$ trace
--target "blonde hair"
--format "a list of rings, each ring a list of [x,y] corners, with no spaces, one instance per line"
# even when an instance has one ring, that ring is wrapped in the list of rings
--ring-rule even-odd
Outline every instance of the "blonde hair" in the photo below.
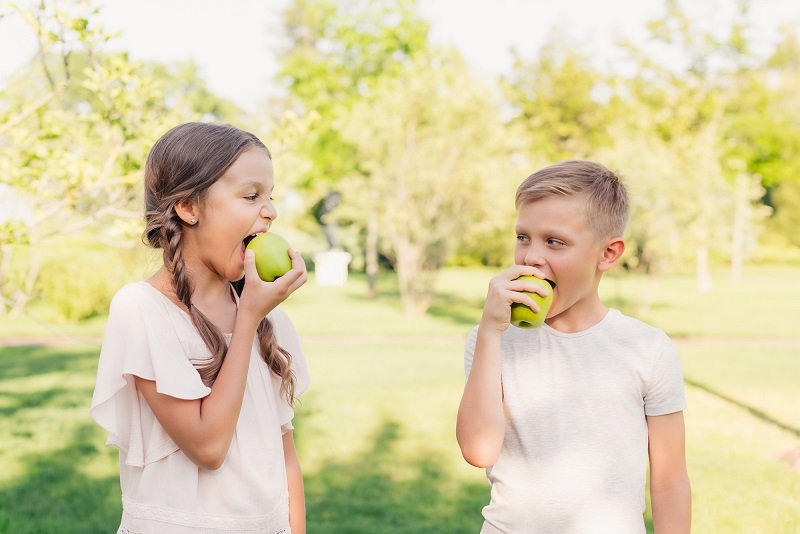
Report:
[[[548,166],[528,176],[518,187],[515,202],[517,209],[529,202],[552,196],[565,196],[583,193],[589,194],[586,209],[587,222],[600,237],[622,237],[626,228],[629,216],[629,201],[626,188],[618,176],[603,165],[591,161],[577,160],[567,160]]]
[[[192,199],[203,199],[210,186],[218,180],[242,153],[253,147],[262,148],[271,157],[265,145],[254,135],[231,126],[206,123],[187,123],[172,128],[157,141],[148,155],[145,171],[145,211],[146,227],[142,238],[146,244],[163,250],[163,262],[172,277],[172,289],[188,310],[194,325],[212,356],[195,360],[195,367],[206,385],[211,385],[217,377],[227,352],[227,345],[221,332],[192,302],[193,287],[183,259],[183,231],[185,224],[174,209],[177,204]],[[272,324],[265,316],[257,327],[257,336],[261,355],[271,371],[281,378],[280,392],[291,405],[294,401],[295,377],[291,367],[291,354],[278,345]]]

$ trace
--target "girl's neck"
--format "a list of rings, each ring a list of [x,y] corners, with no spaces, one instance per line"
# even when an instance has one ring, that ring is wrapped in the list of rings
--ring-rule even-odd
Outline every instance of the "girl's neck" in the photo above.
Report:
[[[207,303],[212,304],[227,301],[232,298],[231,287],[230,283],[227,281],[215,276],[194,276],[191,267],[187,265],[186,270],[191,282],[192,292],[191,298],[194,305],[201,303]],[[159,270],[150,277],[147,281],[166,295],[172,300],[184,307],[183,303],[180,302],[176,294],[172,275],[166,267],[162,266]]]

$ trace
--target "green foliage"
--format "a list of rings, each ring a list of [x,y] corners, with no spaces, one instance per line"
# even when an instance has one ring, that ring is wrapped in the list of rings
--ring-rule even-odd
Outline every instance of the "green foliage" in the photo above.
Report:
[[[10,80],[0,97],[0,172],[3,199],[23,209],[0,219],[0,242],[16,244],[0,249],[0,312],[23,309],[33,295],[43,254],[61,235],[87,232],[105,243],[132,243],[141,230],[142,174],[147,152],[157,137],[175,124],[204,117],[217,119],[230,118],[236,115],[236,108],[210,93],[197,77],[196,66],[158,66],[132,61],[126,52],[110,53],[103,49],[113,38],[98,24],[98,11],[88,0],[66,4],[43,2],[25,4],[15,8],[41,40],[38,61],[29,65]],[[58,295],[59,305],[69,317],[80,317],[92,312],[109,290],[94,286],[85,302],[68,305],[70,281],[57,279],[63,271],[49,267],[44,294],[48,297]],[[30,264],[29,271],[22,282],[8,271],[21,254]]]
[[[597,71],[590,63],[591,58],[570,43],[562,40],[555,34],[539,51],[537,59],[529,63],[516,52],[514,72],[502,85],[514,113],[513,122],[523,127],[530,139],[529,150],[551,162],[560,160],[586,158],[593,149],[608,145],[611,141],[609,130],[616,108],[611,85],[613,80]]]
[[[294,0],[284,12],[284,28],[289,41],[280,58],[281,66],[278,77],[288,85],[291,107],[297,107],[303,115],[315,113],[317,117],[313,130],[309,132],[302,149],[312,163],[303,182],[314,198],[311,203],[326,193],[325,188],[335,185],[342,177],[359,169],[359,159],[356,151],[339,133],[340,121],[344,119],[354,103],[369,94],[380,78],[394,76],[402,66],[427,48],[428,24],[417,15],[415,0],[383,0],[375,2],[334,2],[330,0]]]
[[[486,174],[497,176],[497,181],[507,185],[506,176],[514,176],[515,169],[511,162],[511,148],[490,90],[471,74],[459,57],[432,53],[406,65],[399,76],[381,79],[371,95],[354,106],[342,130],[343,136],[357,148],[364,173],[351,175],[342,184],[344,202],[348,203],[353,217],[365,217],[357,208],[367,205],[374,211],[387,256],[391,258],[399,277],[401,297],[408,311],[423,312],[430,302],[433,278],[462,233],[471,226],[470,222],[494,216],[486,211],[485,199],[490,188],[486,186]]]
[[[112,249],[93,249],[83,247],[75,251],[65,250],[50,256],[44,261],[36,286],[39,297],[55,308],[65,320],[76,321],[107,313],[109,304],[114,294],[131,276],[125,256],[131,257],[130,251],[116,251]]]

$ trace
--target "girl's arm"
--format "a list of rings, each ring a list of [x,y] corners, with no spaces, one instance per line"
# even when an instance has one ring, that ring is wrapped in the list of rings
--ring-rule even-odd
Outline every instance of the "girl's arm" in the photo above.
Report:
[[[691,524],[691,491],[685,459],[685,431],[683,413],[677,412],[672,414],[647,417],[650,466],[650,490],[654,530],[656,534],[686,534],[690,532]]]
[[[303,261],[298,253],[292,251],[293,269],[272,283],[261,282],[257,274],[252,253],[248,251],[245,260],[245,285],[239,305],[231,341],[224,361],[209,395],[201,399],[186,400],[159,393],[156,388],[156,382],[135,376],[136,384],[159,422],[182,451],[198,466],[212,470],[220,467],[226,457],[241,408],[253,342],[257,327],[263,317],[305,282],[307,275]]]
[[[289,431],[283,434],[283,441],[284,457],[288,482],[289,500],[289,514],[291,530],[293,534],[305,534],[306,530],[306,517],[304,487],[301,469],[296,453],[292,432]]]

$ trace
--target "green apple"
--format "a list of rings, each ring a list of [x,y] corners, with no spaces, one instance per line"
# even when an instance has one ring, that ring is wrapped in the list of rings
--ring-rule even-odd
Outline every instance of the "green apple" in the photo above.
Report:
[[[541,326],[544,322],[546,318],[553,301],[553,290],[550,282],[530,275],[527,275],[518,277],[518,280],[530,281],[543,286],[547,289],[548,295],[543,297],[537,293],[523,292],[534,300],[540,308],[540,312],[535,312],[529,307],[523,304],[517,303],[512,303],[511,308],[511,324],[521,328],[532,328]]]
[[[292,267],[292,262],[288,253],[289,245],[285,239],[277,234],[273,233],[264,233],[258,235],[248,243],[247,249],[253,250],[255,257],[255,262],[257,271],[260,278],[267,282],[272,282],[277,278],[287,273]]]

